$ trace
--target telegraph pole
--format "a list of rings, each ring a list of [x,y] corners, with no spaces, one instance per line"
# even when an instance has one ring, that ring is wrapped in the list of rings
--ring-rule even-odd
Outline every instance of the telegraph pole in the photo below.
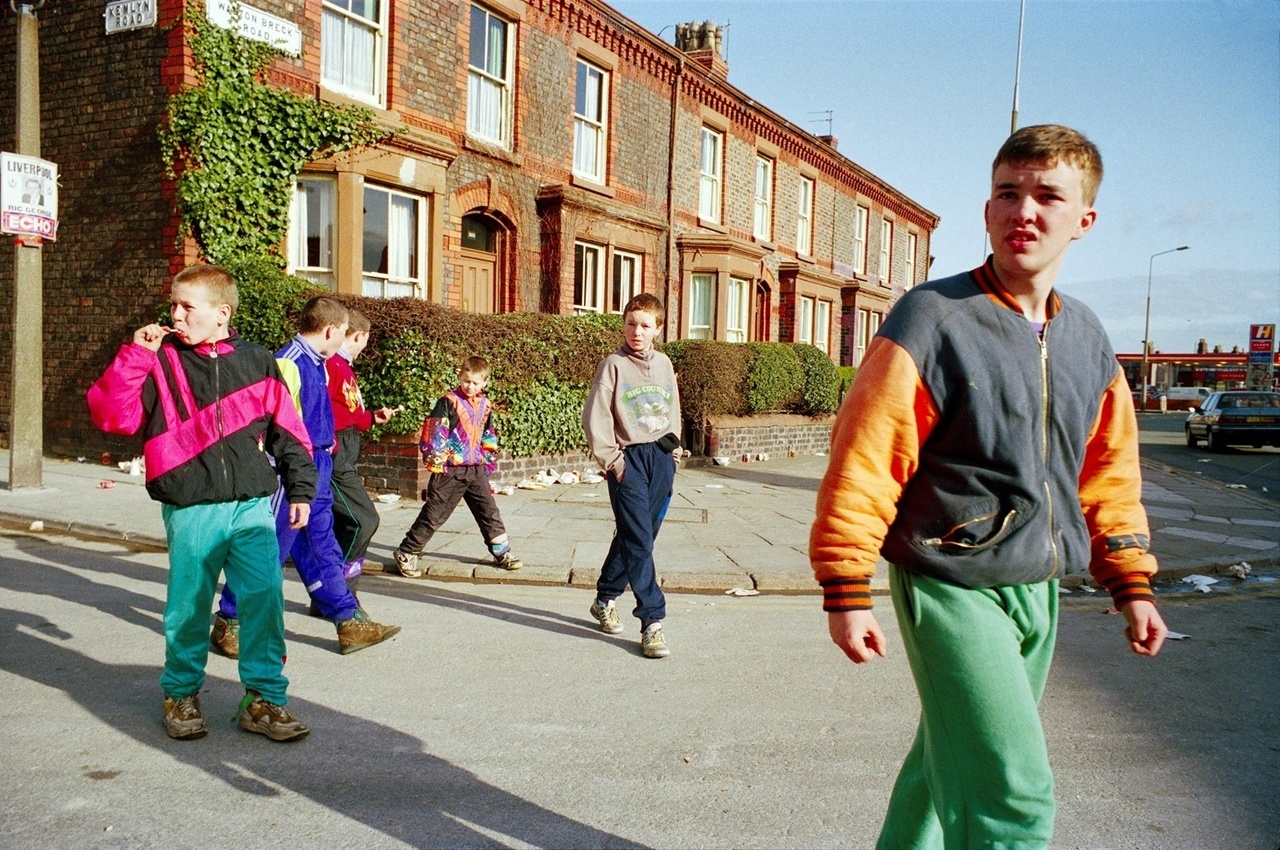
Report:
[[[42,487],[43,423],[43,348],[42,247],[39,237],[20,237],[15,240],[13,315],[12,320],[12,367],[9,446],[9,486],[11,490]],[[16,48],[16,153],[36,157],[40,156],[40,102],[38,21],[35,14],[45,1],[18,4],[10,0],[10,5],[17,15]]]

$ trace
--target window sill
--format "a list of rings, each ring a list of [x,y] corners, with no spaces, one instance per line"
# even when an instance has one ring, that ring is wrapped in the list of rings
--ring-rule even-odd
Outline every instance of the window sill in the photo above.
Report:
[[[698,223],[699,227],[710,230],[723,235],[727,235],[729,231],[728,227],[719,223],[704,219],[699,216]]]
[[[616,189],[587,178],[575,174],[571,176],[571,185],[612,199],[616,197]]]
[[[814,257],[808,254],[797,251],[796,256],[797,261],[805,264],[812,265],[816,263],[816,261]]]
[[[379,98],[371,96],[365,97],[333,89],[321,82],[318,87],[317,98],[323,102],[347,106],[357,106],[371,109],[384,116],[392,116],[385,108],[385,104]]]
[[[757,236],[753,236],[753,242],[768,251],[776,252],[778,247],[776,243],[767,239],[763,239]]]
[[[469,151],[505,161],[517,167],[522,166],[524,160],[521,155],[501,147],[491,142],[478,139],[469,135],[464,138],[463,147]]]

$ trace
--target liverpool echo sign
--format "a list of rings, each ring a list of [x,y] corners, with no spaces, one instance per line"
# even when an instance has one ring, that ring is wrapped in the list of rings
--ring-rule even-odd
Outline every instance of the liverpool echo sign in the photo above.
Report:
[[[54,163],[35,157],[0,151],[0,232],[55,241],[57,228],[57,167]]]

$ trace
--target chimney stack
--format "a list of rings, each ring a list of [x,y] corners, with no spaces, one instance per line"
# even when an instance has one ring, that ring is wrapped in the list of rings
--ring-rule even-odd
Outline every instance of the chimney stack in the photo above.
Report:
[[[727,78],[728,66],[723,56],[722,50],[724,37],[724,28],[716,25],[714,21],[708,20],[703,22],[694,22],[676,25],[675,43],[677,48],[684,52],[690,60],[702,66],[720,78]]]

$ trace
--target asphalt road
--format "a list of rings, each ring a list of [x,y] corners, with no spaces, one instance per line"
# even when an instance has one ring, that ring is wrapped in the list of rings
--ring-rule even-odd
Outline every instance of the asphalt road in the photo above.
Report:
[[[877,602],[891,656],[855,669],[830,643],[816,596],[670,595],[666,628],[674,655],[658,662],[639,655],[634,620],[621,637],[603,636],[587,619],[591,589],[366,579],[361,592],[378,615],[405,627],[394,641],[350,656],[338,655],[331,625],[305,615],[305,593],[290,570],[286,584],[291,709],[314,730],[307,740],[285,746],[238,730],[231,718],[241,693],[233,661],[211,656],[203,699],[212,732],[197,742],[170,742],[159,723],[165,555],[109,542],[11,532],[0,534],[0,738],[8,780],[0,800],[0,847],[100,848],[263,847],[450,847],[867,848],[874,840],[894,774],[914,731],[918,708],[896,625],[884,599]],[[1121,622],[1096,595],[1066,595],[1056,661],[1042,705],[1060,805],[1055,848],[1091,850],[1276,850],[1280,834],[1280,582],[1252,580],[1212,592],[1166,595],[1164,617],[1187,639],[1169,642],[1158,659],[1139,659],[1122,647]]]
[[[1170,413],[1166,414],[1150,413],[1138,415],[1140,434],[1140,451],[1143,458],[1158,462],[1193,475],[1200,475],[1225,484],[1243,485],[1254,495],[1280,503],[1280,448],[1266,447],[1256,449],[1248,447],[1231,447],[1220,453],[1210,452],[1203,442],[1195,449],[1186,446],[1183,428],[1185,414]]]

